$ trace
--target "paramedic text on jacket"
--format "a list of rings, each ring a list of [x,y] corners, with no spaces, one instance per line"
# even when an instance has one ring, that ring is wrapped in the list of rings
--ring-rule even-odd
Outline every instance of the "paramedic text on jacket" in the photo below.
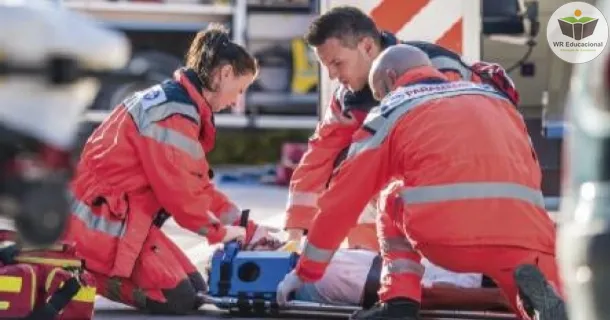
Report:
[[[363,83],[359,91],[351,91],[344,83],[337,89],[325,112],[324,120],[320,122],[310,140],[308,149],[294,172],[290,183],[285,226],[287,230],[305,230],[309,229],[317,208],[319,197],[326,189],[334,168],[342,161],[352,140],[352,135],[359,128],[370,109],[377,105],[369,87]],[[356,49],[342,45],[353,41],[350,37],[359,36],[363,38],[375,39],[371,53],[380,51],[399,42],[392,34],[378,31],[372,19],[355,7],[337,7],[322,15],[313,22],[306,37],[310,45],[327,55],[320,62],[328,68],[336,69],[331,76],[348,83],[355,78],[361,79],[363,73],[365,80],[371,64],[365,59],[374,59],[376,55],[353,62],[353,53]],[[462,79],[493,84],[496,89],[517,105],[520,99],[512,81],[500,66],[483,62],[470,65],[463,61],[460,56],[435,44],[417,41],[406,42],[426,52],[435,67],[443,72],[451,80],[458,80]],[[358,225],[351,230],[347,238],[350,247],[360,247],[376,251],[379,249],[375,233],[375,214],[368,208],[360,216]],[[341,69],[331,64],[339,60],[342,67],[351,71],[342,75]],[[340,40],[339,46],[329,41],[334,39]],[[351,52],[350,58],[345,56],[346,52]],[[357,82],[354,87],[360,86]]]
[[[257,72],[255,59],[241,47],[229,41],[226,29],[212,24],[209,29],[198,33],[187,56],[186,68],[176,71],[175,78],[133,95],[116,108],[94,132],[85,145],[71,186],[72,210],[70,225],[65,237],[69,241],[73,241],[85,260],[87,269],[96,275],[100,293],[108,298],[156,313],[185,313],[195,309],[201,304],[195,293],[206,290],[203,279],[194,266],[184,254],[159,228],[170,215],[182,227],[207,238],[209,243],[224,242],[243,237],[247,244],[262,229],[251,222],[247,229],[239,226],[240,209],[215,187],[208,177],[209,166],[204,155],[213,149],[216,131],[213,122],[213,114],[233,104],[252,82]]]
[[[539,261],[553,284],[559,286],[554,259],[555,228],[545,210],[540,185],[540,168],[531,150],[525,124],[512,103],[490,86],[465,82],[448,82],[444,75],[430,65],[411,69],[399,78],[395,85],[401,86],[370,113],[361,129],[357,131],[346,159],[338,169],[328,189],[319,200],[319,212],[316,216],[296,272],[303,281],[316,281],[322,276],[329,261],[345,236],[356,223],[358,215],[369,199],[394,178],[403,180],[405,187],[400,193],[404,202],[402,212],[393,212],[390,226],[404,242],[400,247],[409,249],[409,254],[395,260],[384,259],[383,277],[397,277],[394,281],[382,280],[381,302],[402,296],[418,302],[421,298],[421,268],[418,252],[440,267],[461,272],[481,272],[493,278],[515,307],[517,289],[511,273],[520,263]],[[507,256],[504,267],[494,264],[499,254]],[[476,258],[470,252],[463,254],[468,247],[482,252]],[[397,239],[384,239],[382,234],[381,242],[391,246]],[[443,255],[454,257],[443,259]]]

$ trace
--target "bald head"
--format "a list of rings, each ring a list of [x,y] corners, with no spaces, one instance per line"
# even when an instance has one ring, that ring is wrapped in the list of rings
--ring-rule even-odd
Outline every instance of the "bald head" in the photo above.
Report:
[[[397,78],[413,68],[424,66],[431,66],[432,64],[429,58],[425,52],[413,46],[404,44],[398,44],[387,48],[373,61],[371,69],[369,73],[369,85],[376,99],[380,100],[388,94],[394,88]]]

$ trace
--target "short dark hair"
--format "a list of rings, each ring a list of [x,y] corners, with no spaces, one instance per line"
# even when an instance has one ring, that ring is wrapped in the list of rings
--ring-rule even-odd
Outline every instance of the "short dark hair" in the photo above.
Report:
[[[321,45],[331,38],[335,38],[341,41],[345,46],[352,47],[365,36],[372,37],[377,43],[381,43],[381,35],[373,19],[356,7],[348,6],[340,6],[331,9],[314,20],[305,36],[305,41],[310,45],[315,47]]]
[[[242,46],[231,41],[229,37],[229,31],[221,24],[212,23],[204,30],[197,33],[186,55],[186,67],[194,70],[205,88],[212,91],[211,77],[215,69],[224,65],[232,65],[235,75],[240,75],[251,74],[256,75],[258,72],[258,64],[255,58]]]

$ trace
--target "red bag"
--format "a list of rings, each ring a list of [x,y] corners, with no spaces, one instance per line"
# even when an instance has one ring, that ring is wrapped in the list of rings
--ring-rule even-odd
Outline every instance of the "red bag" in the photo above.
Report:
[[[0,267],[0,319],[21,318],[28,316],[33,311],[36,302],[37,282],[37,270],[36,266],[21,264]]]
[[[96,289],[94,277],[84,269],[83,262],[76,254],[74,246],[66,243],[61,243],[50,248],[42,249],[22,249],[13,244],[0,249],[0,319],[14,318],[31,319],[89,319],[93,318]],[[0,241],[7,235],[0,231]],[[19,286],[21,291],[16,292]]]
[[[50,269],[46,277],[44,288],[43,301],[51,301],[57,295],[63,295],[61,289],[70,281],[76,279],[80,287],[76,294],[70,298],[66,306],[60,311],[58,319],[64,320],[79,319],[90,319],[93,317],[96,292],[95,281],[92,275],[88,273],[75,274],[61,268],[57,267]]]

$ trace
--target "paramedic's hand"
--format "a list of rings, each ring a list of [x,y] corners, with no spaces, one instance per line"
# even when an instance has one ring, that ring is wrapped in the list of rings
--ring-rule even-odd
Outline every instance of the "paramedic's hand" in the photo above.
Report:
[[[291,293],[296,291],[303,286],[303,282],[297,275],[295,269],[285,276],[285,278],[279,283],[277,291],[277,302],[280,306],[284,306],[288,302],[288,298]]]
[[[222,243],[226,243],[234,240],[239,241],[243,241],[246,237],[246,230],[244,227],[238,226],[225,226],[226,233],[222,240]]]
[[[289,228],[285,230],[288,234],[288,241],[293,241],[300,242],[304,235],[304,230],[302,229]]]
[[[249,242],[246,246],[245,250],[258,251],[272,251],[277,249],[282,246],[283,243],[275,233],[281,231],[278,229],[266,226],[258,225],[255,230],[253,235]]]

